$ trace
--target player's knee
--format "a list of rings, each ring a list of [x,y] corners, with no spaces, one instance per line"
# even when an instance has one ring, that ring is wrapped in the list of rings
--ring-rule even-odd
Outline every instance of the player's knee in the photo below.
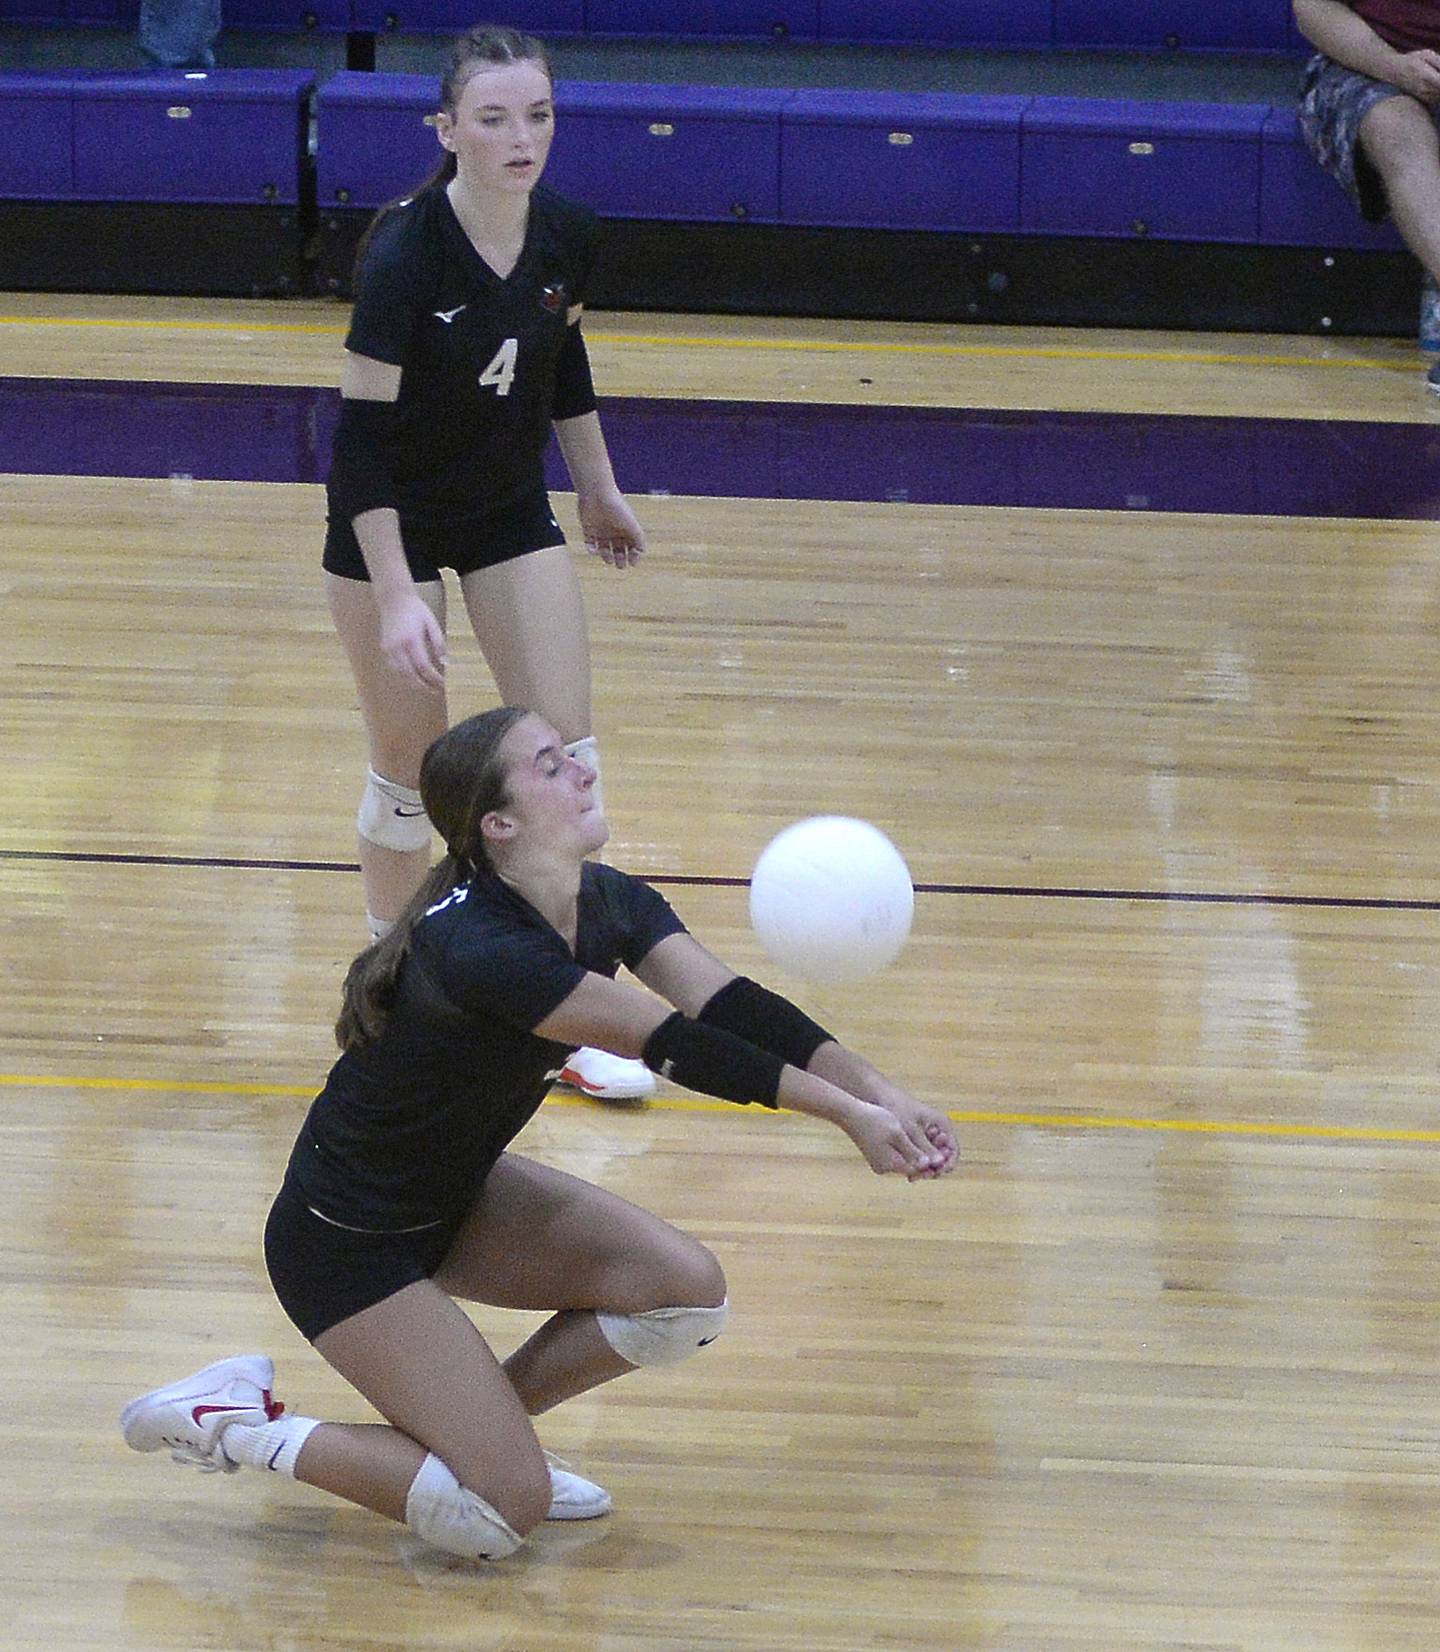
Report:
[[[515,1552],[537,1520],[524,1524],[522,1509],[513,1505],[508,1513],[460,1484],[448,1467],[432,1454],[426,1457],[407,1493],[405,1516],[407,1526],[425,1541],[442,1550],[470,1560],[499,1560]],[[522,1517],[518,1526],[511,1515]]]
[[[727,1284],[724,1272],[717,1258],[704,1244],[687,1236],[687,1242],[680,1253],[672,1259],[665,1283],[665,1299],[674,1302],[705,1304],[721,1304],[726,1300]]]
[[[511,1528],[525,1537],[548,1517],[553,1495],[548,1466],[537,1449],[534,1462],[510,1464],[498,1479],[493,1474],[487,1479],[488,1500],[500,1511]]]
[[[598,1296],[637,1306],[652,1305],[658,1308],[676,1304],[719,1305],[727,1299],[727,1283],[723,1268],[713,1252],[693,1235],[669,1226],[651,1246],[637,1249],[609,1270],[608,1277],[595,1283]]]
[[[422,804],[418,790],[383,777],[370,767],[357,816],[357,830],[363,839],[378,846],[399,851],[417,851],[430,848],[431,824]]]
[[[635,1367],[675,1365],[691,1357],[716,1339],[723,1330],[728,1317],[728,1300],[723,1300],[714,1306],[683,1306],[665,1307],[633,1314],[596,1313],[597,1323],[606,1340],[619,1356]]]

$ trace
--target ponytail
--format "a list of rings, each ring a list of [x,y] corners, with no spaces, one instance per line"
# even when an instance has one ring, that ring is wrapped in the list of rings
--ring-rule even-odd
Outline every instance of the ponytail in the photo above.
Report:
[[[388,216],[399,208],[408,205],[434,190],[444,188],[456,175],[458,167],[457,158],[452,151],[444,151],[441,159],[428,177],[406,196],[395,198],[378,208],[363,232],[357,244],[352,270],[352,288],[358,281],[363,263],[373,239]]]
[[[349,967],[342,988],[342,1008],[335,1024],[336,1043],[343,1052],[377,1040],[384,1031],[393,1004],[401,967],[409,953],[413,930],[425,912],[474,870],[447,851],[431,870],[388,932],[356,956]]]
[[[484,816],[507,803],[508,795],[501,745],[506,735],[527,713],[523,707],[501,706],[463,720],[438,737],[426,751],[419,776],[419,791],[428,817],[447,843],[446,850],[387,933],[360,953],[349,966],[342,989],[342,1005],[334,1030],[341,1051],[355,1050],[382,1037],[396,996],[401,970],[410,951],[413,931],[430,908],[488,866],[482,827]]]

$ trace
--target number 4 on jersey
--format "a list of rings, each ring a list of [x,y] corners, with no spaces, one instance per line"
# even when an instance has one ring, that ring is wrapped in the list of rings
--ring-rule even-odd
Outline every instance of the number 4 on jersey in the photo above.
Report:
[[[505,340],[497,353],[478,378],[480,388],[494,387],[498,396],[503,397],[509,394],[515,375],[518,350],[518,339],[512,337]]]

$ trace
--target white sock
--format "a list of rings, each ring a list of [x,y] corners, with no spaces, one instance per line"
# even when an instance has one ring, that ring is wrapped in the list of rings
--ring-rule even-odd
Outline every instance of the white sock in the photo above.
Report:
[[[367,910],[366,919],[372,942],[379,942],[394,926],[394,920],[388,920],[377,917]]]
[[[321,1422],[317,1419],[287,1415],[266,1423],[253,1425],[234,1423],[221,1435],[221,1451],[233,1462],[270,1470],[294,1478],[296,1460],[309,1435]]]

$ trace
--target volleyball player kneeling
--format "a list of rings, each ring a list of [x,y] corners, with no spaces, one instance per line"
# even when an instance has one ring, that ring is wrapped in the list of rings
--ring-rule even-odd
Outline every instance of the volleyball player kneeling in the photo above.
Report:
[[[290,1476],[403,1522],[436,1547],[474,1559],[504,1558],[544,1519],[587,1519],[611,1508],[609,1494],[546,1456],[530,1419],[637,1366],[673,1364],[715,1341],[728,1314],[725,1281],[717,1259],[696,1240],[618,1196],[508,1150],[574,1046],[585,1043],[636,1059],[701,1093],[806,1112],[839,1125],[875,1171],[926,1180],[954,1169],[958,1150],[946,1117],[898,1088],[786,1000],[730,970],[692,938],[666,901],[643,881],[589,859],[608,836],[589,768],[567,753],[554,727],[519,708],[499,708],[455,725],[428,748],[419,778],[422,803],[448,850],[391,931],[351,964],[336,1030],[341,1053],[302,1126],[266,1228],[266,1259],[280,1303],[307,1339],[387,1420],[359,1426],[288,1415],[273,1398],[273,1365],[264,1354],[237,1355],[131,1402],[121,1418],[126,1443],[216,1472],[246,1464]],[[500,1364],[456,1299],[553,1314]],[[614,979],[622,962],[650,991]]]

